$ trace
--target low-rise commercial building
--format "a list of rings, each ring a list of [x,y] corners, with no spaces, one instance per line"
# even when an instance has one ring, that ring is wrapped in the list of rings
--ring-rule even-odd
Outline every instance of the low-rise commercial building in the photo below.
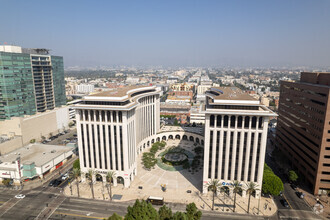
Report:
[[[74,156],[73,152],[74,148],[73,147],[52,145],[36,144],[31,144],[24,147],[15,150],[7,154],[0,156],[0,185],[3,179],[11,179],[14,184],[19,184],[23,181],[27,181],[31,179],[38,178],[43,179],[46,175],[62,166],[67,160]]]

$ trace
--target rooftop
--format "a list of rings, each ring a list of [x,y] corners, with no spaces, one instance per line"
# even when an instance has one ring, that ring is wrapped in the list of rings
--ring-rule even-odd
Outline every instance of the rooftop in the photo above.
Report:
[[[41,166],[45,164],[55,158],[65,153],[73,150],[73,148],[71,147],[56,145],[46,145],[38,143],[34,144],[31,144],[27,146],[18,149],[0,157],[0,161],[2,162],[0,166],[7,163],[11,163],[16,160],[20,155],[21,159],[21,164],[28,164],[34,161],[36,166]]]
[[[150,87],[148,86],[138,86],[134,85],[136,86],[129,86],[121,88],[117,88],[113,90],[109,91],[104,91],[99,93],[88,95],[91,97],[122,97],[128,94],[130,90],[140,89]]]
[[[240,89],[236,87],[212,87],[211,90],[218,93],[219,94],[215,96],[214,99],[219,100],[257,100],[254,98]]]

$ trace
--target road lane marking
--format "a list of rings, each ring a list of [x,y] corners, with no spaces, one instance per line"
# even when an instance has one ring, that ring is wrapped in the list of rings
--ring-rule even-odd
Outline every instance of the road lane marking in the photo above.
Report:
[[[287,198],[286,198],[284,193],[283,192],[283,196],[288,203],[291,209],[293,209],[290,203]]]
[[[66,215],[80,217],[86,218],[101,219],[107,219],[107,217],[100,217],[88,216],[76,214],[67,213],[59,212],[55,212],[55,214]]]

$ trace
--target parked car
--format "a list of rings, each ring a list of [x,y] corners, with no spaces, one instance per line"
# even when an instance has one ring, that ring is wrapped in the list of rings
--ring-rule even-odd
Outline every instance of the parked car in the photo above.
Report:
[[[14,196],[16,197],[14,198],[21,199],[25,198],[25,195],[21,194],[19,194]]]
[[[291,184],[292,189],[297,190],[297,186],[295,184]]]
[[[289,208],[289,206],[288,202],[284,199],[282,199],[281,202],[284,207]]]
[[[296,194],[299,198],[303,199],[305,195],[304,193],[300,192],[296,192]]]

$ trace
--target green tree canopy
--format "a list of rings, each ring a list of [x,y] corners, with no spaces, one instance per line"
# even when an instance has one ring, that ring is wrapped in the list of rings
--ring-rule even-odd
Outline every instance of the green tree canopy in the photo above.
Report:
[[[173,218],[171,219],[176,220],[190,220],[185,213],[180,212],[176,212],[173,216]]]
[[[77,168],[80,169],[80,163],[78,158],[77,160],[75,160],[73,164],[73,168]]]
[[[172,218],[172,210],[168,207],[165,205],[164,205],[161,207],[160,208],[158,212],[160,220],[171,220]]]
[[[154,220],[158,220],[159,218],[158,212],[156,210],[150,203],[145,202],[147,201],[141,200],[141,202],[138,200],[137,199],[135,203],[132,208],[130,205],[127,209],[127,214],[126,214],[124,219],[127,220],[134,220],[138,219],[145,220],[143,219]]]
[[[121,220],[124,218],[116,213],[112,213],[114,214],[107,219],[110,220]]]
[[[289,173],[289,180],[293,182],[297,181],[298,177],[298,176],[294,170],[290,170]]]
[[[191,203],[186,206],[186,216],[187,216],[189,220],[197,220],[201,219],[202,213],[202,212],[198,210],[195,204],[196,203]]]
[[[270,168],[269,167],[264,169],[263,182],[262,189],[263,193],[267,193],[273,195],[279,195],[280,192],[284,189],[282,180],[272,172]]]

